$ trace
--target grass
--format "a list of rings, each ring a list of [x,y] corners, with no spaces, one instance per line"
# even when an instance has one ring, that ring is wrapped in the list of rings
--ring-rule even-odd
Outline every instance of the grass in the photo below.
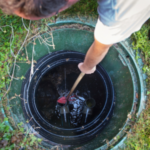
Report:
[[[8,118],[5,118],[4,121],[0,122],[0,149],[3,150],[13,150],[11,149],[15,150],[23,148],[28,149],[36,149],[38,150],[39,148],[38,144],[41,143],[42,139],[37,138],[33,135],[35,134],[30,134],[30,132],[28,131],[24,131],[26,130],[22,127],[23,123],[22,122],[17,125],[18,127],[18,129],[12,131],[12,129],[11,131],[9,125],[6,124],[6,121],[8,121]]]
[[[143,112],[135,125],[133,126],[132,131],[132,132],[127,134],[126,149],[129,150],[149,150],[150,148],[150,104],[148,104],[147,109]]]
[[[140,30],[140,31],[137,32],[132,34],[132,38],[133,42],[132,44],[134,49],[137,51],[140,49],[142,54],[143,54],[144,59],[143,59],[145,66],[144,64],[143,71],[146,72],[150,77],[150,20],[148,20],[142,27]]]
[[[129,150],[149,150],[150,148],[150,18],[142,27],[138,32],[133,33],[131,37],[133,42],[132,43],[134,49],[136,50],[137,54],[136,58],[138,59],[138,52],[140,51],[142,55],[144,64],[143,71],[144,72],[147,74],[147,92],[148,98],[147,107],[145,111],[143,111],[136,123],[132,128],[132,132],[127,134],[126,149]]]
[[[68,14],[72,15],[76,14],[87,15],[98,15],[97,10],[97,5],[98,7],[97,2],[97,0],[81,0],[76,4],[74,5],[70,8],[63,12],[61,13],[64,15]]]
[[[13,79],[12,77],[11,79],[10,69],[14,63],[15,58],[17,61],[23,58],[19,58],[18,52],[20,51],[21,47],[27,33],[27,32],[23,25],[21,18],[14,16],[8,16],[4,14],[0,11],[0,19],[1,17],[0,26],[0,76],[0,96],[2,99],[1,103],[3,103],[4,108],[9,111],[9,107],[5,106],[7,102],[6,84],[9,85]],[[29,131],[25,130],[22,126],[23,123],[19,123],[16,128],[12,131],[8,125],[7,124],[9,116],[6,118],[2,119],[2,115],[1,113],[0,126],[0,149],[3,150],[12,150],[12,149],[16,150],[24,147],[26,149],[38,149],[38,144],[43,140],[36,138],[33,134],[29,134]],[[28,28],[29,21],[24,21],[24,23]],[[22,77],[17,77],[18,81]],[[26,61],[26,59],[23,60]]]
[[[40,27],[43,32],[47,30],[46,23],[54,21],[54,17],[46,19],[42,19],[41,21],[35,21],[31,22],[29,30],[25,29],[29,27],[29,21],[24,20],[25,28],[22,21],[20,17],[14,16],[8,16],[4,14],[0,10],[0,19],[1,17],[0,24],[0,63],[0,96],[2,99],[3,106],[7,101],[7,93],[6,84],[9,86],[14,77],[11,76],[10,71],[10,67],[14,64],[14,60],[27,61],[28,58],[24,59],[18,57],[18,53],[25,38],[28,32],[29,31],[29,37],[35,34],[37,27]],[[0,141],[5,139],[5,145],[7,141],[6,147],[2,149],[11,149],[18,148],[26,146],[26,149],[31,149],[35,148],[36,144],[37,143],[42,141],[35,138],[34,134],[30,134],[22,128],[22,123],[18,124],[15,130],[11,132],[9,126],[4,122],[8,120],[9,116],[2,121],[0,121]],[[146,110],[142,113],[136,124],[132,127],[132,133],[128,133],[128,139],[126,143],[126,150],[146,150],[150,149],[150,105],[148,105]],[[133,44],[133,48],[138,52],[139,48],[143,56],[144,65],[143,70],[148,75],[147,82],[147,86],[148,90],[147,95],[150,96],[150,37],[150,20],[143,25],[140,31],[137,32],[132,35]],[[68,14],[72,15],[76,14],[87,15],[97,15],[97,5],[96,0],[82,0],[78,2],[78,3],[60,14],[64,15],[68,15]],[[22,140],[18,142],[12,142],[12,139],[16,139],[15,135],[19,136],[20,134]],[[15,77],[20,80],[24,77]],[[12,37],[12,30],[13,29],[14,34]],[[12,39],[13,36],[13,41]],[[137,57],[138,59],[138,54]]]
[[[0,77],[0,98],[2,98],[2,100],[0,101],[3,105],[5,110],[9,111],[10,107],[7,106],[7,93],[10,92],[6,89],[6,85],[10,85],[11,87],[11,82],[14,78],[18,80],[22,80],[22,77],[14,77],[10,72],[11,68],[14,64],[15,67],[15,62],[18,61],[27,61],[26,58],[22,58],[18,55],[19,53],[22,49],[21,47],[28,32],[33,33],[32,32],[31,30],[27,31],[24,26],[25,24],[26,28],[28,28],[29,24],[29,21],[24,20],[24,25],[23,25],[22,19],[16,16],[8,16],[4,14],[0,11],[0,19],[1,17],[0,26]],[[3,150],[12,150],[12,149],[16,150],[24,147],[26,149],[38,149],[38,145],[42,140],[35,137],[34,134],[30,134],[29,131],[24,129],[22,125],[24,123],[20,123],[14,128],[13,132],[7,124],[8,120],[10,121],[10,117],[8,114],[7,118],[1,119],[0,120],[0,149]],[[34,27],[36,27],[35,23],[33,23]],[[2,118],[2,114],[0,113],[1,114],[0,118]]]

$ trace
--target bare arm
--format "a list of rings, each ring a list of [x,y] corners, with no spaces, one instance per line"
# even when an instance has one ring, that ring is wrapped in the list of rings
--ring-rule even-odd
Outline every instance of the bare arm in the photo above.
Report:
[[[109,45],[106,45],[101,43],[95,39],[95,40],[89,49],[86,55],[84,62],[79,64],[78,66],[82,73],[83,72],[87,74],[89,74],[93,73],[96,69],[96,67],[95,67],[98,63],[102,61],[102,60],[105,56],[107,53],[109,49],[112,45],[113,44]]]

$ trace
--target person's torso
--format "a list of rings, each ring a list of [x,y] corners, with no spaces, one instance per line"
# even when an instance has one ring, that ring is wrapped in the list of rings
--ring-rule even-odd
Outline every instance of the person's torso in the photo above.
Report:
[[[117,23],[118,22],[125,20],[129,18],[131,18],[135,16],[137,17],[139,14],[139,17],[145,16],[144,17],[150,16],[150,0],[98,0],[98,11],[100,18],[100,19],[105,25],[110,26],[111,26]]]

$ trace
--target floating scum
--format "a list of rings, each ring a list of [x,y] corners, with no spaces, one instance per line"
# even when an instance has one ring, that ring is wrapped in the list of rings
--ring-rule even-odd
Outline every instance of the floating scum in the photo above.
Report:
[[[90,120],[87,124],[80,124],[76,127],[66,127],[68,132],[66,132],[65,127],[61,127],[56,121],[57,127],[55,124],[51,125],[48,124],[42,113],[50,112],[55,113],[55,104],[54,109],[46,110],[46,106],[46,105],[39,105],[39,107],[32,107],[37,105],[35,99],[36,96],[34,91],[36,90],[35,86],[39,82],[33,82],[43,78],[34,75],[38,72],[42,77],[46,71],[51,69],[55,66],[56,68],[59,67],[59,63],[65,62],[76,61],[76,55],[82,57],[79,59],[83,59],[86,52],[93,41],[93,36],[94,26],[97,19],[93,17],[86,18],[85,16],[78,17],[74,16],[68,16],[64,18],[59,17],[56,23],[48,24],[47,32],[36,35],[28,39],[28,43],[20,54],[24,57],[28,57],[28,62],[32,62],[29,64],[16,62],[16,66],[14,70],[14,76],[12,77],[24,76],[25,80],[12,80],[10,91],[8,95],[8,105],[11,106],[10,113],[15,126],[18,123],[22,122],[25,129],[29,128],[31,133],[36,133],[36,136],[43,138],[42,146],[51,148],[56,145],[65,148],[67,147],[76,148],[82,147],[84,149],[105,149],[108,147],[113,145],[116,149],[121,146],[125,138],[126,132],[130,130],[130,122],[134,120],[136,115],[138,116],[145,107],[145,97],[144,93],[145,89],[145,83],[141,69],[140,69],[142,65],[136,63],[134,54],[130,44],[130,39],[128,39],[112,46],[106,57],[100,64],[102,68],[106,71],[112,82],[114,90],[114,95],[113,108],[112,115],[107,117],[107,113],[111,110],[108,108],[106,112],[101,113],[106,116],[101,121],[103,128],[91,138],[85,140],[84,135],[82,138],[83,143],[74,143],[68,144],[68,142],[74,135],[70,131],[74,133],[78,131],[82,134],[90,133],[90,128],[88,131],[86,128],[93,120]],[[62,59],[53,64],[54,60],[51,60],[51,64],[46,64],[47,56],[51,56],[53,59],[60,55]],[[62,81],[57,79],[57,74],[54,70],[52,70],[50,79],[52,79],[58,83]],[[61,128],[66,134],[60,133],[65,138],[61,139],[57,138],[58,131]],[[82,87],[82,83],[78,85],[76,90],[78,96],[82,97],[81,93],[77,92]],[[97,88],[91,96],[97,102],[93,95],[97,95],[101,96],[102,93],[97,93]],[[69,105],[72,107],[72,113],[76,113],[74,107],[79,106],[73,103]],[[23,97],[23,93],[29,92],[32,91],[26,97]],[[16,95],[13,101],[9,101],[14,95]],[[51,87],[51,92],[56,91],[52,89],[55,85],[49,87]],[[99,124],[95,124],[94,129],[100,125],[100,122]],[[32,86],[28,87],[29,83],[34,83]],[[50,133],[54,138],[48,138]],[[78,134],[78,141],[80,141],[80,134]],[[66,80],[74,75],[67,76]],[[43,106],[42,112],[38,110]],[[101,104],[102,108],[101,111],[104,107],[104,104]],[[66,86],[68,93],[70,89]],[[40,67],[44,67],[41,72]],[[75,77],[73,81],[70,79],[70,81],[75,82]],[[55,73],[54,78],[51,75]],[[46,88],[43,92],[47,92]],[[102,112],[98,112],[97,116]],[[45,122],[43,126],[41,122]],[[64,50],[67,50],[65,55]],[[74,84],[70,82],[71,86]],[[84,102],[83,107],[86,106]],[[111,63],[112,59],[114,63]],[[104,75],[105,78],[108,75]],[[100,120],[94,120],[99,122]],[[49,103],[47,104],[48,108]],[[47,79],[45,79],[46,83]],[[48,113],[47,117],[49,117]],[[88,133],[84,133],[84,131]]]

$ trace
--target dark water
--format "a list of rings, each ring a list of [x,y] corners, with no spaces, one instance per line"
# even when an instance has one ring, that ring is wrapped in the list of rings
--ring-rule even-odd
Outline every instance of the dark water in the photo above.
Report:
[[[44,119],[51,124],[60,127],[67,128],[71,128],[80,127],[83,125],[88,123],[94,119],[101,111],[104,105],[105,100],[106,98],[106,94],[105,87],[103,81],[97,73],[95,73],[91,75],[85,75],[72,95],[72,97],[69,102],[68,107],[69,111],[67,114],[67,108],[63,108],[63,109],[59,106],[57,105],[57,101],[60,97],[65,96],[69,93],[69,91],[80,73],[79,69],[77,68],[77,64],[65,64],[60,66],[59,66],[46,73],[40,81],[37,87],[35,96],[36,98],[36,103],[38,110]],[[83,110],[85,106],[85,101],[89,99],[90,98],[91,98],[95,100],[96,104],[89,115],[86,116],[83,112]],[[85,117],[87,117],[86,122],[85,121]],[[60,113],[62,109],[63,113]]]

